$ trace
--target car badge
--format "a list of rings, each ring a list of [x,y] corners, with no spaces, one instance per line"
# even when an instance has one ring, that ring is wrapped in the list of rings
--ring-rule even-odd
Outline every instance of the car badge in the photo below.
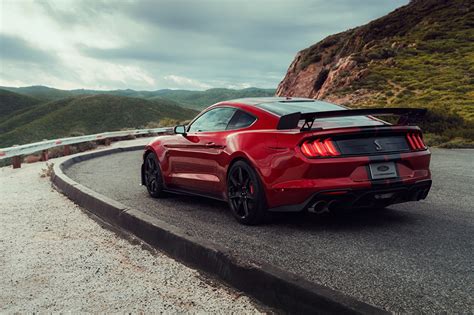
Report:
[[[377,141],[379,140],[374,140],[374,143],[377,151],[379,151],[383,149],[379,142]]]

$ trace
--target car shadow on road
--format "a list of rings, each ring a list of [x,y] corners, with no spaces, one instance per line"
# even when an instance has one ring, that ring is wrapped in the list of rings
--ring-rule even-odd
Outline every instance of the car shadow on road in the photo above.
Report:
[[[355,230],[361,229],[363,230],[375,228],[384,228],[405,225],[411,225],[418,221],[418,214],[408,212],[392,208],[379,208],[381,209],[364,210],[348,213],[324,215],[317,215],[305,212],[299,213],[286,213],[270,214],[266,224],[271,225],[276,225],[301,230]]]
[[[306,212],[292,213],[268,213],[266,220],[263,226],[266,228],[280,228],[317,231],[318,230],[350,230],[392,227],[402,225],[410,225],[415,224],[420,218],[421,214],[418,212],[402,210],[397,209],[393,207],[358,211],[348,213],[344,213],[325,215],[318,215]],[[212,212],[213,215],[226,217],[221,220],[232,220],[232,223],[239,224],[233,220],[230,211],[226,202],[196,196],[180,195],[170,195],[166,199],[181,203],[188,208],[194,208],[194,211]],[[199,210],[194,206],[199,205]]]

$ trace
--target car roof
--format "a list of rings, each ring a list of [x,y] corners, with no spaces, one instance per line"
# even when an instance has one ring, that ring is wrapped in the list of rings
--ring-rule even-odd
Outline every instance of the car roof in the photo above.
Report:
[[[277,118],[297,112],[302,113],[306,113],[347,110],[348,108],[344,106],[310,98],[288,97],[251,97],[224,101],[217,103],[208,108],[213,108],[217,106],[234,105],[248,110],[252,112],[265,113]],[[367,116],[362,115],[360,116],[336,117],[330,118],[326,118],[317,122],[317,125],[322,128],[349,127],[375,125],[384,125],[385,123],[379,120],[374,119]]]
[[[318,102],[317,100],[308,98],[290,97],[253,97],[248,98],[243,98],[225,101],[220,103],[233,104],[231,103],[237,104],[256,105],[264,103],[275,103],[298,102]]]
[[[221,102],[214,105],[227,105],[246,106],[270,113],[277,116],[281,116],[297,112],[305,113],[347,109],[345,107],[327,102],[308,98],[288,97],[255,97],[253,98],[244,98]]]

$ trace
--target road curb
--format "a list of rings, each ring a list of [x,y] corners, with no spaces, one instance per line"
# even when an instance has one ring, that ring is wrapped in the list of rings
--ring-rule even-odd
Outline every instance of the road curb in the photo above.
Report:
[[[185,231],[139,211],[128,207],[116,201],[102,195],[72,180],[63,171],[76,163],[98,157],[121,152],[139,150],[144,149],[142,145],[99,151],[82,153],[54,165],[52,178],[53,186],[76,203],[104,221],[125,232],[133,234],[148,244],[193,267],[216,276],[228,284],[250,295],[265,304],[289,313],[317,313],[384,314],[389,313],[385,311],[323,286],[308,281],[301,277],[269,264],[257,262],[248,262],[229,250],[215,243],[188,235]]]

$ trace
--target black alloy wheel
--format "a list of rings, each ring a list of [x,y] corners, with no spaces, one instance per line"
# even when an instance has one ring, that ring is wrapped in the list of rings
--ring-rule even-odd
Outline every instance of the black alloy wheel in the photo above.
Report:
[[[263,222],[266,211],[266,204],[263,189],[257,174],[250,165],[243,161],[238,161],[232,165],[228,174],[227,182],[228,200],[231,209],[234,216],[240,223],[250,225],[255,225]]]
[[[161,170],[157,159],[154,153],[149,153],[146,157],[144,164],[144,174],[145,184],[150,195],[155,198],[163,197],[163,180]]]

